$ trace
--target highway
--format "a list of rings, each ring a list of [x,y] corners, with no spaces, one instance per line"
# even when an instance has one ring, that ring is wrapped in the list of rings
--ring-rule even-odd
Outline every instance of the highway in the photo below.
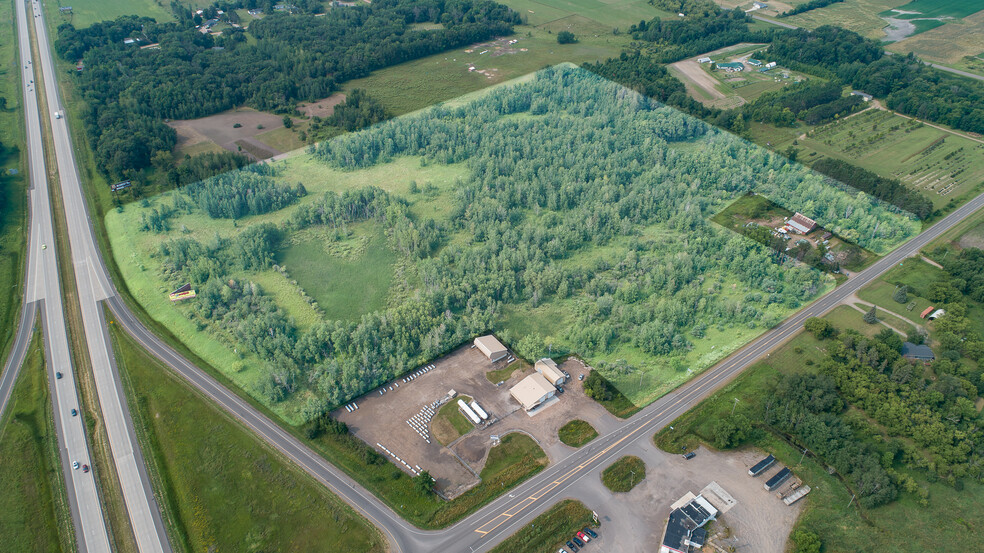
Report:
[[[116,471],[138,550],[142,553],[167,553],[171,551],[157,504],[136,439],[118,375],[101,304],[111,289],[101,265],[73,154],[68,124],[59,97],[53,57],[41,6],[34,0],[31,5],[39,56],[38,64],[45,89],[52,140],[67,223],[72,261],[87,347],[103,421],[115,466],[103,469]],[[39,290],[44,290],[45,320],[52,332],[46,334],[48,348],[51,352],[51,366],[65,373],[65,378],[54,381],[57,393],[54,397],[56,427],[69,443],[69,458],[91,466],[85,447],[82,419],[65,413],[69,406],[78,407],[78,396],[75,390],[58,276],[54,247],[42,249],[41,243],[54,244],[50,205],[48,201],[40,118],[36,96],[31,84],[30,99],[25,103],[30,140],[31,174],[35,192],[31,201],[44,202],[32,206],[32,226],[39,218],[37,231],[31,233],[29,249],[32,254],[40,251],[42,264],[29,264],[25,296],[26,303],[40,299]],[[72,472],[77,487],[87,488],[79,509],[86,551],[94,552],[111,551],[100,507],[93,473]],[[21,54],[23,65],[31,65],[26,9],[23,2],[17,2]]]
[[[239,420],[256,435],[343,499],[379,527],[395,552],[484,552],[554,502],[591,469],[614,460],[621,450],[636,440],[650,440],[653,433],[737,376],[740,372],[798,332],[807,317],[822,315],[862,287],[984,205],[984,195],[976,197],[941,221],[835,289],[691,381],[626,420],[613,432],[599,437],[587,447],[553,463],[549,468],[450,528],[438,531],[422,531],[405,522],[397,513],[259,411],[155,336],[136,318],[114,288],[94,239],[72,154],[66,120],[55,121],[56,148],[68,214],[73,256],[80,293],[91,304],[88,311],[83,307],[87,342],[91,351],[106,346],[105,322],[98,315],[99,300],[105,300],[115,319],[135,340],[218,406]],[[107,404],[121,397],[111,355],[107,355],[108,367],[95,367],[100,399],[108,421]],[[49,105],[59,106],[46,33],[42,34],[43,24],[38,24]],[[103,391],[116,389],[116,395],[107,400]],[[123,462],[124,468],[135,463]]]
[[[37,95],[33,81],[36,77],[32,60],[25,2],[15,2],[17,11],[17,28],[29,169],[29,210],[30,216],[23,305],[20,323],[0,388],[0,408],[5,408],[10,392],[32,335],[35,307],[40,306],[53,417],[58,439],[59,456],[78,548],[82,552],[95,553],[110,552],[110,545],[94,473],[73,468],[73,463],[92,465],[82,413],[73,416],[69,410],[79,408],[79,399],[65,318],[47,176],[42,137],[42,129]]]

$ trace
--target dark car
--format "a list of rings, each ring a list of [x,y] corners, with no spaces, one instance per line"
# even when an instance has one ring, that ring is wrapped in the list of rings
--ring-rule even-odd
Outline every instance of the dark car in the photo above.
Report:
[[[580,549],[570,541],[567,541],[566,544],[569,549],[574,553],[576,553]]]
[[[564,393],[564,388],[561,386],[556,386],[557,393],[562,394]]]
[[[685,454],[684,453],[684,458],[688,460],[689,460],[695,457],[697,453],[692,451]]]
[[[89,467],[87,464],[83,464],[82,467],[82,469],[84,473],[88,473],[89,471]]]
[[[582,540],[575,536],[576,537],[572,537],[572,541],[579,547],[584,547],[585,544]]]
[[[55,375],[56,375],[56,379],[61,379],[62,377],[62,373],[60,372],[56,372]]]
[[[70,412],[73,417],[76,416],[77,416],[78,413],[77,410],[73,408],[73,409],[70,410]]]
[[[586,526],[582,531],[589,535],[592,539],[596,539],[598,538],[598,534]]]

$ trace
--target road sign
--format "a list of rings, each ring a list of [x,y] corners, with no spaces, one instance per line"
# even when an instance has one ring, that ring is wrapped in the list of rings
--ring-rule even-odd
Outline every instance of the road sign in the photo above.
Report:
[[[127,188],[131,186],[131,180],[126,180],[121,182],[111,185],[111,191],[116,192],[123,189]]]

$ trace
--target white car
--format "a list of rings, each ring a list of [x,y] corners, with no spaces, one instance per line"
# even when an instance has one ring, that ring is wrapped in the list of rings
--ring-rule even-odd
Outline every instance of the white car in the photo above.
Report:
[[[79,467],[80,466],[78,461],[74,461],[76,462],[73,462],[73,469],[78,469]]]

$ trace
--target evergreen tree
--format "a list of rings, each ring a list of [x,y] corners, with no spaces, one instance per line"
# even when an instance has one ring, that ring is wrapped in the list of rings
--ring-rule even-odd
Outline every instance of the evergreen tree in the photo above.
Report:
[[[863,318],[864,322],[870,324],[874,324],[878,322],[876,314],[876,307],[872,306],[870,310],[864,314]]]
[[[908,285],[900,285],[895,291],[893,295],[893,300],[900,304],[904,304],[908,302]]]

